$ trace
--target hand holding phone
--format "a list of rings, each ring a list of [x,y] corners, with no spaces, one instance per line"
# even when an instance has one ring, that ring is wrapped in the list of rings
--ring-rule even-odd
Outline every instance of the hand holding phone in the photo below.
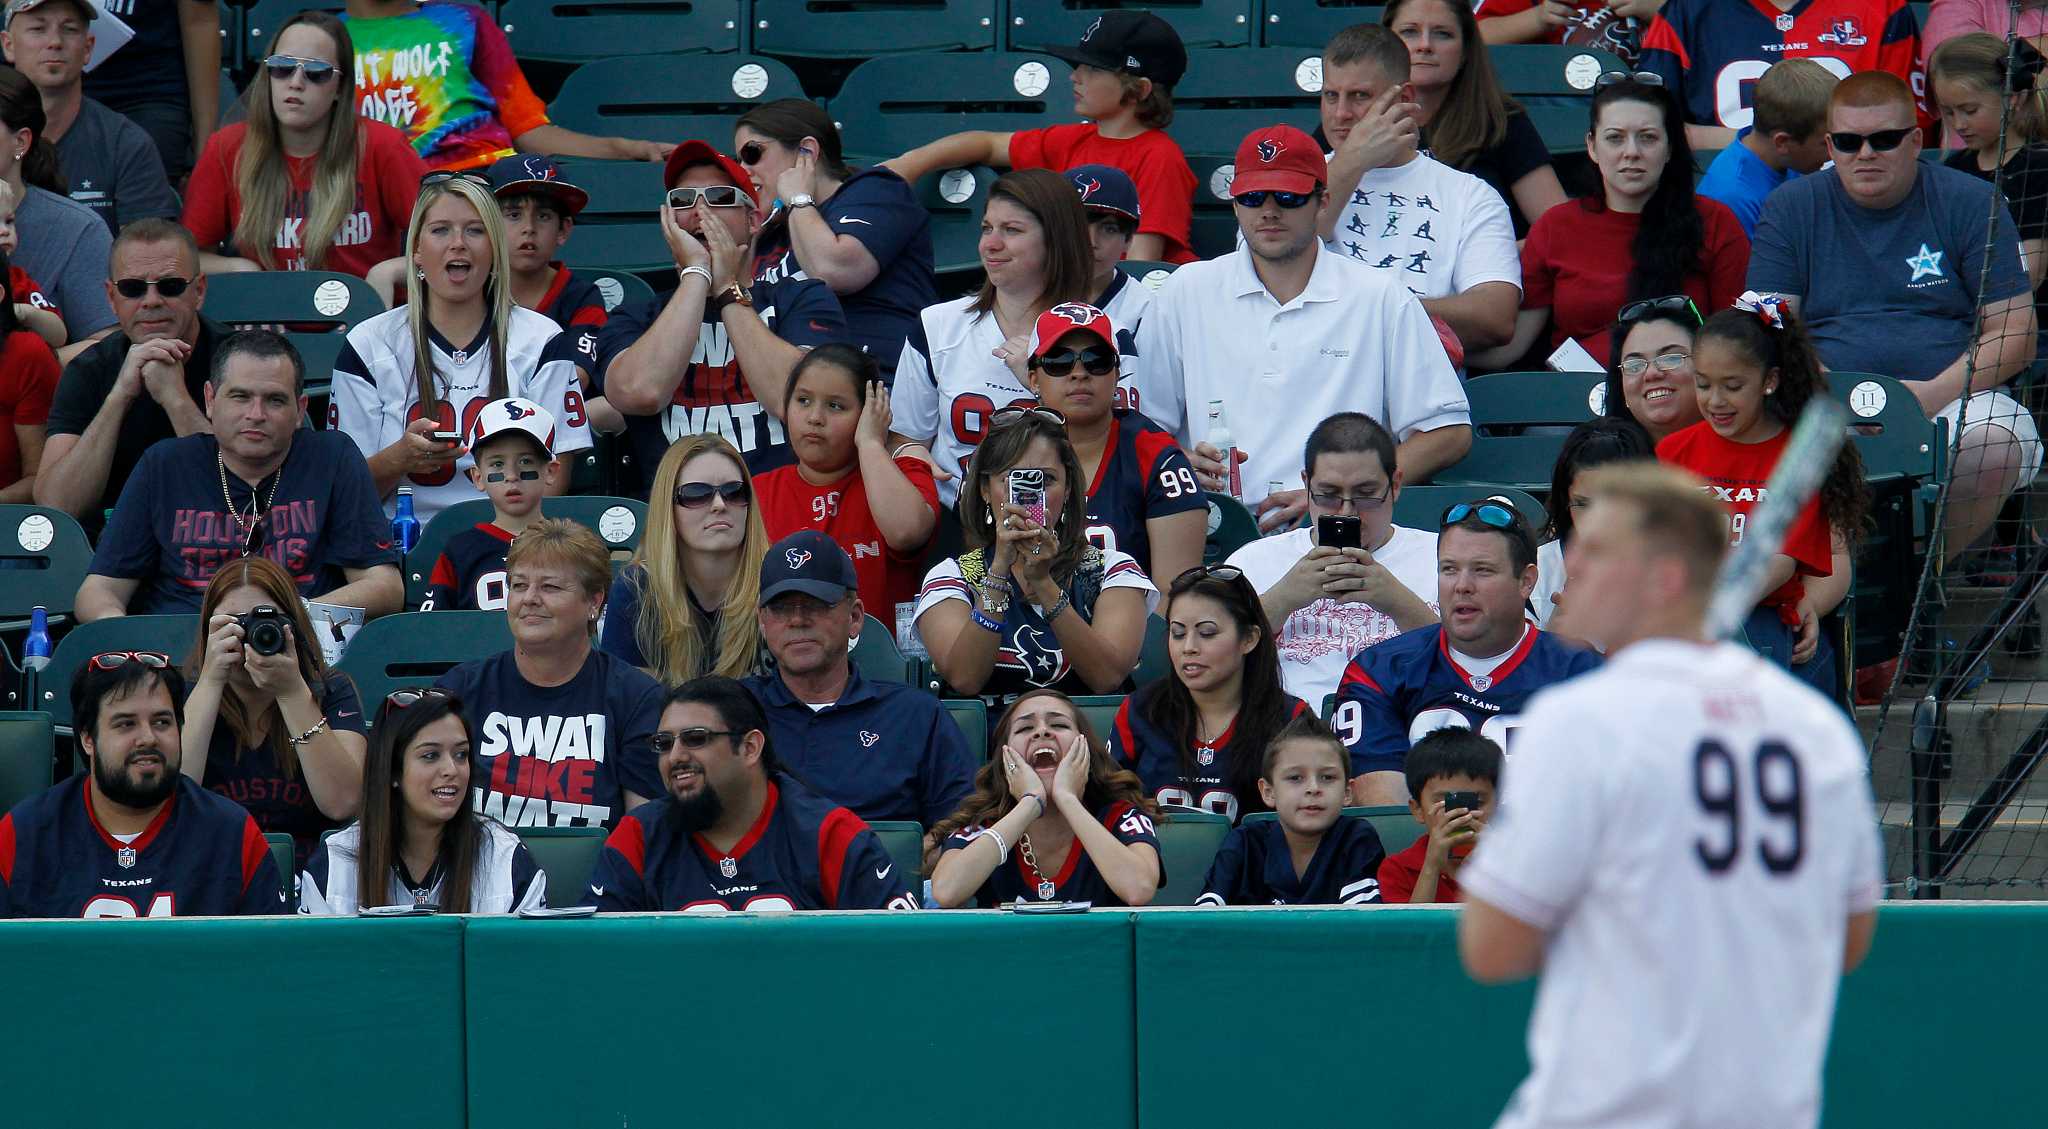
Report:
[[[1025,511],[1028,517],[1040,528],[1047,527],[1047,516],[1045,482],[1045,472],[1041,469],[1018,468],[1008,472],[1008,498],[1009,504]]]
[[[1324,547],[1341,548],[1362,548],[1362,527],[1360,518],[1335,515],[1322,515],[1317,520],[1317,544]]]

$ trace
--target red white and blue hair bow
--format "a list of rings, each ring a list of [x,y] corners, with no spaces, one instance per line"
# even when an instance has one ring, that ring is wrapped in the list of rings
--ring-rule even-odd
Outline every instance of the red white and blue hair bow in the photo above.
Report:
[[[1783,330],[1786,326],[1787,301],[1782,295],[1751,290],[1745,292],[1733,302],[1733,308],[1750,313],[1772,329]]]

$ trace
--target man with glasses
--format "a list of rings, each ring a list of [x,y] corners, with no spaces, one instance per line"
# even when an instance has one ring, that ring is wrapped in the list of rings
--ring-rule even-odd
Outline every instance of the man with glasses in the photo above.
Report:
[[[764,708],[769,734],[790,769],[814,789],[867,820],[913,820],[929,826],[954,812],[969,795],[975,767],[961,734],[935,696],[900,681],[871,681],[849,661],[850,644],[861,635],[865,618],[853,562],[839,545],[823,533],[805,529],[775,543],[762,559],[759,613],[761,632],[776,664],[772,671],[743,680]]]
[[[1206,489],[1223,490],[1228,477],[1224,452],[1207,442],[1210,404],[1221,403],[1241,464],[1242,497],[1269,530],[1296,523],[1307,506],[1299,491],[1271,489],[1294,475],[1292,460],[1310,422],[1349,408],[1361,408],[1399,438],[1398,462],[1409,480],[1423,481],[1464,454],[1471,443],[1469,405],[1441,340],[1419,300],[1393,277],[1326,248],[1317,232],[1328,172],[1322,151],[1306,133],[1279,124],[1252,132],[1238,148],[1231,189],[1244,243],[1229,255],[1180,268],[1164,283],[1139,332],[1139,353],[1147,359],[1139,390],[1144,412],[1182,440]]]
[[[1767,199],[1759,220],[1746,282],[1751,289],[1782,294],[1803,319],[1823,363],[1833,371],[1878,373],[1901,379],[1927,413],[1960,434],[1945,521],[1945,551],[1952,559],[1990,528],[2006,496],[2034,478],[2043,461],[2036,420],[2001,388],[2027,369],[2036,353],[2036,323],[2029,278],[2021,262],[2017,230],[1993,184],[1940,165],[1922,165],[1912,91],[1894,75],[1857,74],[1834,87],[1827,124],[1834,174],[1806,177],[1781,187]]]
[[[1452,726],[1479,732],[1509,753],[1522,709],[1535,692],[1597,667],[1598,655],[1564,644],[1526,620],[1525,610],[1538,578],[1536,541],[1524,517],[1502,498],[1482,498],[1448,507],[1437,537],[1437,598],[1443,621],[1371,646],[1349,663],[1340,684],[1330,724],[1351,752],[1353,803],[1379,805],[1408,803],[1405,766],[1409,746],[1436,730]]]
[[[69,690],[78,742],[89,769],[25,801],[0,818],[0,918],[151,918],[282,913],[287,908],[280,876],[264,836],[253,817],[234,801],[208,791],[180,771],[184,681],[167,656],[156,652],[109,652],[94,656],[75,673]]]
[[[1259,593],[1269,621],[1277,627],[1283,684],[1289,692],[1316,707],[1337,690],[1340,677],[1352,657],[1375,643],[1438,621],[1436,607],[1422,594],[1435,592],[1436,536],[1424,531],[1395,526],[1391,515],[1403,481],[1392,436],[1375,420],[1359,412],[1341,412],[1322,421],[1308,435],[1300,479],[1305,488],[1309,518],[1307,526],[1251,542],[1230,557]],[[1358,530],[1357,546],[1325,544],[1325,532],[1349,540],[1347,525]],[[1278,415],[1285,409],[1270,404],[1269,410]]]
[[[619,307],[598,334],[593,391],[625,419],[629,448],[643,478],[649,478],[669,446],[683,435],[714,432],[734,443],[755,475],[794,462],[780,417],[784,388],[804,349],[848,337],[839,300],[824,283],[805,277],[776,276],[773,281],[752,279],[749,245],[760,224],[752,181],[743,167],[705,142],[692,140],[677,146],[666,163],[667,196],[661,208],[661,229],[679,271],[677,288],[647,302]]]
[[[84,94],[84,71],[95,42],[90,26],[97,13],[89,0],[10,0],[5,9],[6,24],[0,42],[6,58],[38,89],[47,123],[42,135],[54,143],[70,197],[97,213],[114,233],[133,220],[150,217],[177,217],[181,208],[166,173],[163,158],[148,134],[127,118]]]
[[[901,871],[860,816],[811,790],[782,767],[762,707],[739,681],[715,676],[693,679],[667,693],[653,744],[666,794],[624,816],[608,838],[590,880],[585,902],[604,912],[678,911],[696,913],[814,909],[917,909],[919,904],[908,886],[916,877]]]
[[[113,242],[106,288],[121,330],[98,342],[68,363],[53,398],[47,425],[47,437],[34,488],[35,503],[67,511],[95,533],[144,452],[157,441],[211,430],[201,406],[202,388],[212,368],[214,346],[226,332],[200,315],[207,285],[192,236],[173,220],[144,219],[125,226]]]

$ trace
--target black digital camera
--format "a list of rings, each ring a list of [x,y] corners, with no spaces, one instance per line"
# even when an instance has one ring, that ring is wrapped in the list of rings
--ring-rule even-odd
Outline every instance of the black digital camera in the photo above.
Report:
[[[290,622],[286,615],[273,606],[260,605],[238,617],[237,621],[243,629],[245,644],[257,654],[267,656],[277,655],[286,649]]]

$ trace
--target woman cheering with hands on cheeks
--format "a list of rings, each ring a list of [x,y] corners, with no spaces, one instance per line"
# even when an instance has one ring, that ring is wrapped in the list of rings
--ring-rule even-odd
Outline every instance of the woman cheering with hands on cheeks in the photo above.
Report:
[[[938,855],[928,864],[933,904],[946,909],[971,904],[987,909],[1009,902],[1084,902],[1112,906],[1148,905],[1164,879],[1153,818],[1157,811],[1134,774],[1117,768],[1087,722],[1064,693],[1039,689],[1019,697],[999,721],[1000,754],[977,771],[974,792],[956,814],[940,822],[931,833]]]

